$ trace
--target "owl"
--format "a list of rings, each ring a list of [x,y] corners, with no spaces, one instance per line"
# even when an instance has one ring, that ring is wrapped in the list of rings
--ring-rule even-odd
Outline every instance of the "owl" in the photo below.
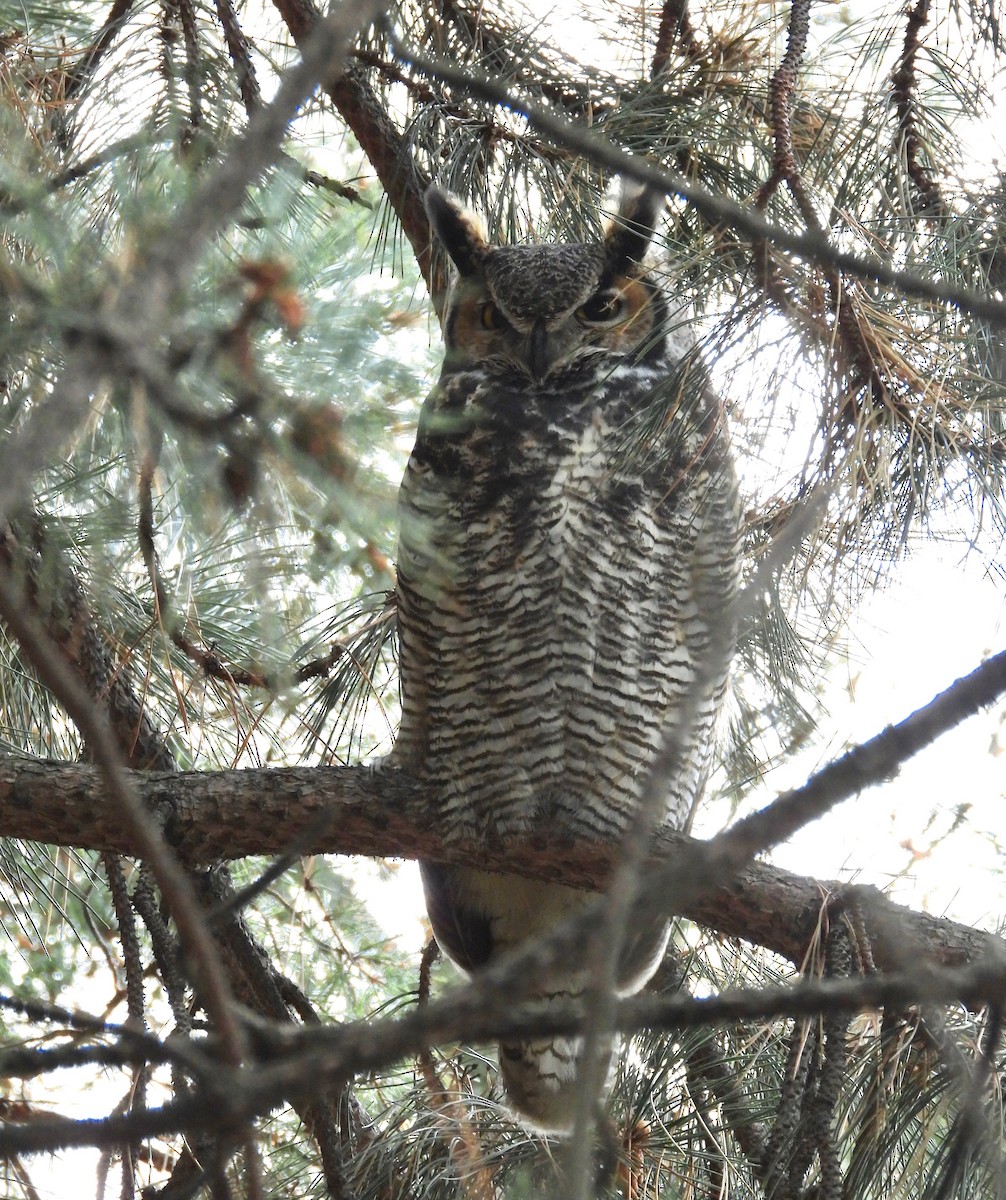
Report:
[[[432,187],[424,198],[432,229],[456,268],[442,317],[446,353],[440,380],[424,404],[401,490],[397,592],[403,718],[391,760],[423,783],[449,838],[501,838],[519,862],[521,840],[529,835],[617,840],[631,821],[648,771],[700,667],[728,633],[738,573],[736,487],[721,405],[701,379],[690,338],[675,331],[671,318],[681,307],[642,263],[664,200],[652,191],[627,192],[606,237],[582,244],[493,245],[456,197]],[[428,915],[440,947],[465,973],[474,971],[581,910],[593,897],[558,880],[536,881],[483,869],[474,861],[463,866],[421,865]],[[543,1035],[500,1044],[500,1070],[509,1103],[530,1127],[562,1133],[572,1126],[580,1040]],[[683,828],[709,774],[714,723],[726,684],[725,665],[692,721],[679,775],[667,782],[666,822]],[[631,932],[618,963],[618,989],[630,995],[652,975],[667,945],[667,921],[657,919]],[[583,967],[554,968],[533,995],[543,1003],[577,999],[588,985]]]

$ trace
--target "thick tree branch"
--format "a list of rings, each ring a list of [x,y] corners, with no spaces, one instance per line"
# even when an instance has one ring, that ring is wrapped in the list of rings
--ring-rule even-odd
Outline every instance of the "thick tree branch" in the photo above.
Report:
[[[297,835],[313,835],[305,849],[409,855],[449,861],[478,859],[487,868],[566,880],[598,891],[607,885],[619,849],[602,843],[565,845],[543,837],[520,847],[443,842],[429,826],[430,800],[414,782],[389,769],[345,768],[187,774],[134,774],[135,791],[159,819],[176,848],[195,860],[275,850]],[[597,919],[597,908],[485,970],[460,989],[402,1018],[299,1030],[272,1023],[253,1031],[259,1063],[235,1069],[221,1066],[221,1086],[165,1106],[97,1122],[56,1122],[4,1132],[7,1152],[76,1144],[106,1145],[152,1133],[244,1124],[286,1098],[298,1103],[357,1071],[381,1066],[446,1038],[571,1031],[582,1027],[583,1008],[520,1006],[520,986],[546,961],[582,942],[585,922]],[[887,778],[911,754],[1006,689],[1005,652],[991,659],[911,716],[845,755],[807,783],[707,843],[663,831],[655,840],[656,871],[644,885],[664,884],[667,907],[723,932],[761,943],[797,961],[816,931],[822,895],[821,884],[745,860],[861,788]],[[612,1028],[676,1028],[718,1021],[849,1011],[886,1005],[961,1001],[975,1007],[993,1002],[1002,992],[1006,947],[995,936],[898,908],[856,889],[855,902],[869,912],[870,951],[880,974],[789,989],[750,990],[697,1000],[681,995],[623,1001],[612,1016]],[[9,760],[0,769],[0,831],[38,837],[44,824],[63,844],[86,845],[122,836],[119,809],[106,798],[103,777],[87,766]],[[323,813],[329,813],[327,828],[316,828]]]
[[[431,825],[421,791],[400,772],[354,767],[134,775],[137,794],[165,823],[165,830],[181,857],[192,863],[280,852],[327,809],[332,815],[328,826],[302,845],[303,853],[334,853],[470,862],[474,855],[483,866],[549,880],[560,876],[571,885],[594,890],[604,887],[618,849],[603,842],[562,843],[541,836],[522,844],[517,856],[513,846],[448,844]],[[106,794],[101,774],[91,767],[45,762],[7,760],[0,768],[0,829],[5,835],[128,854],[136,850]],[[698,898],[679,914],[724,934],[758,944],[798,962],[815,929],[822,898],[822,883],[763,863],[754,863]],[[993,935],[921,913],[897,909],[911,933],[932,959],[949,966],[972,961],[1001,943]],[[667,862],[675,853],[686,857],[699,842],[684,835],[662,830],[655,840],[655,857]],[[885,946],[873,946],[878,965],[889,965],[894,959]]]
[[[616,849],[602,844],[569,846],[542,844],[472,847],[441,842],[429,828],[429,803],[417,786],[391,770],[349,769],[140,776],[135,781],[178,845],[197,855],[211,851],[211,832],[223,857],[271,848],[297,834],[327,809],[333,825],[317,835],[316,849],[412,854],[447,860],[476,857],[490,868],[564,879],[597,889],[605,885]],[[64,1122],[9,1132],[5,1149],[30,1149],[73,1144],[100,1144],[153,1132],[200,1129],[224,1119],[240,1123],[266,1111],[283,1097],[303,1098],[358,1069],[373,1068],[445,1038],[578,1029],[583,1011],[513,1007],[518,981],[581,933],[579,920],[540,946],[535,944],[484,971],[466,986],[402,1019],[306,1030],[258,1029],[258,1051],[276,1062],[228,1072],[222,1092],[102,1122]],[[734,868],[746,853],[765,847],[863,786],[886,778],[914,751],[1000,693],[1006,685],[1006,654],[999,654],[902,722],[835,762],[807,783],[708,843],[663,833],[657,841],[658,878],[684,881],[669,889],[683,899],[680,911],[706,925],[765,944],[794,959],[814,934],[822,892],[819,884],[756,864],[735,871],[732,882],[713,887],[708,881],[727,877],[707,864]],[[838,1012],[890,1004],[961,1001],[979,1007],[1001,994],[1006,948],[997,937],[861,897],[856,901],[870,908],[871,954],[881,974],[790,989],[743,992],[694,1001],[691,997],[636,998],[620,1005],[613,1022],[618,1028],[662,1027],[800,1013]],[[88,768],[30,761],[0,770],[0,827],[17,834],[16,819],[47,817],[55,828],[100,826],[114,835],[98,774]]]
[[[179,856],[193,864],[285,851],[297,839],[300,853],[340,853],[482,863],[487,869],[563,881],[590,890],[604,890],[619,849],[605,842],[562,842],[549,830],[519,845],[469,844],[445,839],[429,820],[434,806],[412,779],[387,767],[348,767],[192,773],[132,773],[129,782],[136,795],[154,814]],[[653,857],[665,881],[693,874],[697,863],[707,863],[704,887],[680,889],[679,915],[768,948],[797,962],[813,932],[822,895],[820,883],[750,860],[846,798],[893,776],[905,760],[1006,691],[1006,650],[989,659],[910,716],[839,758],[798,788],[706,843],[664,829],[655,836]],[[102,775],[91,767],[9,758],[0,765],[0,831],[1,835],[133,855],[140,849],[107,793]],[[912,934],[926,954],[947,966],[969,962],[1000,943],[998,938],[960,925],[901,909]],[[895,948],[876,941],[872,952],[878,968],[901,964]]]

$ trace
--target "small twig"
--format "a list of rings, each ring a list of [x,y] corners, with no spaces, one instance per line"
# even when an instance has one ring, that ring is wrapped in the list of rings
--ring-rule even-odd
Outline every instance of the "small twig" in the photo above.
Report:
[[[132,135],[112,143],[108,146],[50,176],[41,183],[46,194],[54,194],[108,163],[149,145],[149,137],[145,135]],[[26,212],[36,207],[38,202],[32,186],[31,193],[26,199],[7,191],[0,191],[0,209],[13,213]]]
[[[918,0],[908,11],[904,42],[898,65],[892,76],[892,94],[898,119],[898,134],[903,152],[905,167],[918,192],[921,203],[921,210],[925,215],[943,218],[947,215],[947,206],[939,187],[921,158],[924,145],[918,129],[916,92],[918,85],[916,63],[922,44],[921,32],[929,20],[930,0]]]
[[[229,667],[215,651],[198,646],[185,634],[180,620],[173,617],[170,600],[161,575],[155,540],[153,513],[152,485],[157,461],[148,453],[143,459],[138,480],[138,501],[139,513],[137,531],[141,552],[154,593],[157,618],[177,648],[210,678],[223,682],[229,686],[269,688],[269,681],[263,673],[246,669]]]
[[[452,1097],[441,1079],[428,1044],[419,1049],[418,1060],[421,1074],[427,1090],[429,1106],[437,1115],[442,1126],[442,1136],[448,1156],[462,1183],[462,1193],[466,1200],[491,1200],[496,1195],[493,1170],[489,1165],[469,1113],[460,1110],[457,1104],[452,1105]],[[417,993],[419,1006],[430,1003],[430,980],[432,968],[440,957],[440,949],[434,938],[425,946],[421,957]]]
[[[138,517],[137,530],[141,554],[153,589],[158,620],[163,621],[168,609],[167,595],[160,574],[155,542],[153,510],[153,481],[158,465],[158,452],[152,448],[146,448],[142,456],[138,479]]]
[[[144,381],[153,384],[151,391],[160,408],[178,425],[207,438],[224,434],[247,417],[253,415],[262,403],[262,395],[253,388],[241,387],[233,402],[222,411],[214,414],[201,413],[176,399],[173,389],[161,387],[162,378],[145,372],[142,364],[138,362],[136,372]],[[124,351],[123,364],[128,369],[134,365],[130,360],[130,347],[120,341],[119,346]],[[109,340],[115,340],[114,333]]]
[[[103,1033],[111,1035],[132,1038],[145,1047],[152,1048],[158,1047],[160,1043],[148,1033],[134,1029],[127,1025],[112,1023],[93,1015],[44,1001],[22,997],[10,996],[0,993],[0,1008],[16,1013],[35,1023],[52,1023],[68,1026],[81,1032],[93,1034]]]
[[[715,1135],[716,1123],[710,1102],[710,1091],[696,1073],[693,1058],[687,1057],[685,1063],[685,1078],[688,1098],[694,1109],[705,1154],[701,1156],[705,1164],[707,1183],[703,1193],[707,1200],[719,1200],[724,1194],[724,1180],[725,1147],[720,1144]],[[632,1200],[635,1190],[634,1186],[625,1200]]]
[[[191,0],[168,0],[167,10],[177,15],[181,26],[185,55],[184,75],[189,97],[189,113],[186,125],[182,132],[182,146],[183,152],[189,148],[203,126],[201,76],[201,55],[195,11]]]
[[[231,1155],[224,1144],[224,1138],[219,1136],[214,1138],[204,1151],[205,1177],[209,1185],[211,1200],[236,1200],[227,1173],[227,1165]]]
[[[129,898],[120,857],[106,853],[101,859],[108,881],[123,954],[126,984],[127,1009],[131,1022],[138,1028],[147,1029],[143,983],[143,970],[134,916]]]
[[[164,1046],[136,1042],[128,1043],[124,1037],[118,1044],[88,1043],[76,1043],[38,1049],[23,1047],[0,1050],[0,1062],[5,1078],[29,1079],[51,1075],[56,1071],[88,1066],[125,1068],[147,1063],[174,1064],[178,1062],[176,1047],[169,1050]],[[187,1071],[191,1069],[191,1061],[185,1063]],[[211,1069],[207,1061],[206,1074]]]
[[[0,994],[0,1006],[29,1016],[34,1020],[54,1021],[89,1032],[100,1033],[112,1042],[72,1042],[52,1048],[10,1047],[0,1050],[0,1067],[6,1076],[30,1078],[60,1069],[95,1063],[118,1067],[147,1064],[168,1064],[197,1079],[210,1079],[219,1066],[207,1052],[215,1046],[211,1040],[193,1042],[184,1037],[163,1041],[151,1034],[138,1032],[127,1025],[110,1024],[92,1016],[26,1002]]]
[[[686,1068],[690,1081],[700,1084],[710,1092],[722,1114],[724,1122],[753,1169],[760,1173],[765,1152],[766,1130],[763,1122],[752,1115],[753,1101],[741,1091],[736,1074],[731,1068],[718,1044],[709,1039],[687,1057]]]
[[[133,1114],[96,1120],[40,1122],[32,1127],[0,1130],[0,1150],[10,1153],[85,1145],[108,1146],[123,1140],[224,1126],[234,1129],[284,1100],[316,1095],[347,1075],[376,1069],[438,1041],[464,1037],[476,1040],[578,1032],[583,1014],[575,1003],[522,1008],[514,1002],[528,954],[522,952],[439,1000],[395,1018],[296,1028],[284,1024],[278,1032],[277,1053],[268,1055],[270,1061],[242,1070],[225,1089]],[[975,1008],[1000,1002],[1006,983],[1006,958],[981,963],[965,969],[948,970],[917,963],[907,971],[875,976],[800,982],[797,986],[730,990],[711,997],[641,995],[619,1002],[614,1025],[625,1032],[646,1028],[676,1030],[722,1023],[872,1010],[889,1006],[962,1003]],[[268,1030],[258,1029],[255,1036],[264,1042]]]
[[[929,702],[895,725],[891,725],[870,740],[854,747],[810,778],[804,785],[782,795],[764,809],[738,822],[708,845],[724,840],[739,843],[748,842],[753,855],[789,838],[802,826],[858,792],[892,777],[901,765],[942,734],[995,701],[1006,689],[1006,650],[987,659],[968,675],[960,678]]]
[[[4,1160],[16,1177],[19,1185],[23,1189],[25,1200],[42,1200],[41,1194],[35,1187],[27,1170],[20,1158],[15,1155]]]
[[[231,687],[255,688],[275,692],[282,684],[301,683],[327,676],[341,659],[351,652],[347,644],[349,639],[332,641],[328,654],[310,660],[280,678],[253,668],[227,664],[216,651],[199,645],[185,633],[182,620],[172,616],[170,598],[163,582],[156,548],[153,509],[153,482],[156,470],[156,459],[149,453],[142,459],[138,481],[138,517],[137,532],[141,553],[154,593],[157,619],[167,631],[173,644],[208,677]]]
[[[98,35],[81,57],[80,61],[67,73],[63,89],[63,97],[65,101],[74,99],[94,74],[101,60],[122,28],[133,6],[134,0],[114,0]]]
[[[249,1200],[265,1200],[263,1189],[261,1158],[255,1138],[250,1133],[245,1139],[242,1149],[245,1170],[244,1174],[245,1194]]]
[[[261,103],[261,92],[251,54],[250,43],[239,22],[231,0],[216,0],[216,11],[223,30],[226,45],[237,75],[238,86],[246,112],[249,116]]]
[[[985,1136],[991,1131],[982,1129],[982,1119],[985,1114],[982,1100],[991,1087],[998,1087],[998,1068],[996,1058],[1002,1038],[1004,1013],[1001,1001],[990,1004],[987,1023],[978,1060],[965,1078],[958,1079],[961,1089],[961,1109],[956,1130],[953,1135],[953,1144],[943,1169],[939,1188],[933,1200],[948,1200],[955,1194],[963,1176],[967,1161],[977,1151],[982,1150],[998,1158],[996,1174],[1001,1178],[1006,1169],[1006,1157],[999,1148],[999,1132],[992,1140]]]
[[[811,0],[792,0],[786,52],[770,83],[770,107],[774,146],[773,168],[769,178],[760,188],[755,199],[755,208],[764,212],[780,184],[785,183],[809,231],[816,236],[826,237],[826,232],[806,190],[793,147],[792,124],[792,103],[809,34]],[[845,287],[835,264],[824,263],[828,290],[828,306],[834,318],[843,354],[834,363],[833,369],[840,374],[847,373],[850,379],[841,390],[846,393],[868,388],[878,397],[886,397],[889,391],[882,373],[877,366],[856,312],[854,293]],[[754,258],[761,275],[766,293],[785,315],[792,315],[793,303],[782,282],[778,266],[771,261],[768,239],[755,242]]]
[[[312,169],[305,169],[291,158],[290,163],[296,165],[296,169],[301,172],[306,183],[313,187],[329,192],[364,208],[373,212],[377,205],[359,192],[360,191],[344,181],[335,180]]]
[[[111,1165],[113,1150],[118,1150],[122,1171],[122,1180],[120,1188],[120,1200],[135,1200],[135,1186],[134,1162],[129,1141],[124,1141],[119,1147],[106,1147],[100,1156],[96,1172],[96,1200],[105,1200],[108,1174]],[[113,1109],[113,1116],[135,1111],[131,1103],[132,1087]]]
[[[418,102],[425,104],[443,104],[443,99],[429,85],[404,70],[398,63],[389,60],[369,49],[357,47],[352,51],[353,59],[376,70],[387,81],[400,84],[406,88]]]
[[[267,954],[250,933],[238,906],[242,894],[234,892],[229,872],[219,867],[200,876],[200,882],[220,945],[225,955],[230,973],[240,988],[239,995],[245,1004],[284,1030],[292,1024],[291,1012],[296,1012],[304,1023],[318,1028],[319,1017],[300,988],[274,968]],[[346,1181],[342,1148],[335,1113],[351,1077],[346,1075],[312,1099],[294,1103],[294,1107],[317,1142],[327,1186],[333,1197],[352,1200]]]
[[[133,893],[132,902],[144,923],[151,940],[151,944],[161,981],[165,989],[177,1030],[186,1035],[191,1032],[192,1024],[191,1015],[186,1000],[186,987],[179,960],[178,947],[157,905],[153,884],[147,867],[142,867]]]
[[[759,190],[755,202],[757,208],[764,210],[780,183],[786,182],[809,228],[817,232],[821,232],[821,224],[803,186],[793,149],[791,104],[808,38],[811,0],[792,0],[787,47],[770,85],[770,101],[771,121],[775,145],[772,175]]]
[[[921,963],[899,972],[831,979],[805,979],[792,986],[727,990],[710,997],[696,998],[681,994],[667,996],[641,995],[619,1002],[617,1024],[624,1031],[646,1028],[679,1029],[703,1027],[708,1025],[786,1017],[797,1018],[868,1011],[919,1003],[940,1004],[963,1003],[974,1010],[999,1002],[1006,980],[1006,958],[1000,956],[997,961],[983,961],[966,968],[950,970]],[[575,1027],[575,1014],[567,1007],[553,1019],[542,1020],[541,1033],[568,1032]]]

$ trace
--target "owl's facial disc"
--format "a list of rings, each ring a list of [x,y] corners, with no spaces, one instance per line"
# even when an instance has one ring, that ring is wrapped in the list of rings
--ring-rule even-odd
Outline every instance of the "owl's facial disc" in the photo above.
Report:
[[[557,380],[589,359],[607,358],[611,367],[621,359],[661,353],[660,325],[667,310],[657,287],[639,264],[649,244],[663,198],[659,193],[636,189],[625,192],[618,217],[600,243],[491,245],[477,220],[457,198],[432,186],[424,199],[432,228],[457,269],[443,319],[448,371],[471,367],[522,375],[537,383]]]
[[[655,314],[654,292],[647,280],[621,275],[598,286],[579,289],[569,297],[571,302],[564,310],[543,312],[526,303],[522,311],[513,312],[487,280],[459,279],[454,286],[445,327],[448,361],[459,367],[492,363],[541,383],[586,359],[602,355],[618,358],[632,356],[653,333]]]

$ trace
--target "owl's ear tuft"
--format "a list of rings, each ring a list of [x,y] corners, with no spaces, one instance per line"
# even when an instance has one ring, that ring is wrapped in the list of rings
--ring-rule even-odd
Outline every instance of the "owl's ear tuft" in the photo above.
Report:
[[[654,187],[627,182],[623,185],[618,214],[607,230],[605,242],[609,265],[616,273],[625,271],[631,263],[638,263],[643,259],[651,241],[656,224],[665,202],[665,193]]]
[[[462,276],[474,275],[480,268],[489,246],[480,221],[456,196],[433,185],[425,191],[424,203],[433,231],[442,243]]]

